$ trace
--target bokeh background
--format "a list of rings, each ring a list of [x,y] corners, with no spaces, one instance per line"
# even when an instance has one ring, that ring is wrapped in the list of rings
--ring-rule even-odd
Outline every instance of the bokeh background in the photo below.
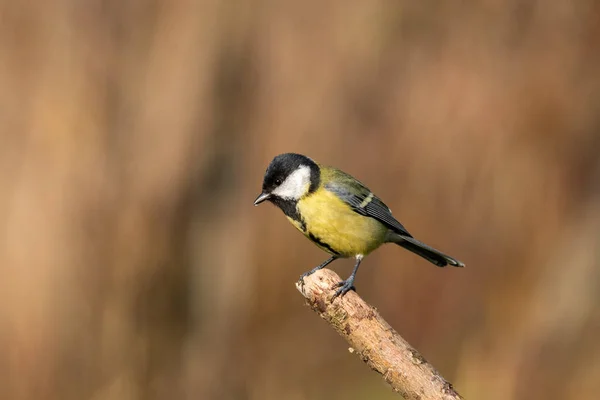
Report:
[[[358,291],[468,399],[595,399],[600,390],[600,5],[593,0],[559,1],[490,0],[481,2],[391,1],[55,0],[51,2],[1,1],[0,18],[0,399],[24,399],[206,399],[213,400],[393,399],[397,396],[347,349],[346,343],[304,305],[293,284],[300,274],[328,257],[294,230],[276,207],[252,207],[268,162],[279,152],[296,151],[344,169],[370,185],[415,236],[465,261],[467,269],[439,269],[395,246],[385,246],[367,259],[357,278]],[[353,262],[339,260],[333,268],[345,278]]]

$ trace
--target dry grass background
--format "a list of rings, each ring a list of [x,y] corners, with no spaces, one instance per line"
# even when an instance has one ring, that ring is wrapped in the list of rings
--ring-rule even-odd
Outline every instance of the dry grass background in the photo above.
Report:
[[[299,235],[274,207],[251,207],[267,163],[277,152],[296,151],[340,167],[369,183],[414,235],[468,263],[466,270],[440,270],[391,245],[371,255],[358,276],[357,285],[360,292],[469,399],[593,399],[600,390],[600,53],[600,8],[594,0],[556,1],[488,0],[480,3],[419,1],[330,1],[104,0],[58,0],[51,2],[0,2],[0,396],[4,399],[349,399],[393,399],[391,391],[350,354],[334,332],[305,308],[293,285],[298,276],[327,257]],[[343,275],[349,273],[350,261],[333,267]]]

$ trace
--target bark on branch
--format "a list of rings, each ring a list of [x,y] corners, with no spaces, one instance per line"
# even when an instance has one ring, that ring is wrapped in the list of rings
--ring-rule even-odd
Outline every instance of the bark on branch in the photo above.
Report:
[[[304,287],[298,282],[296,286],[306,299],[307,304],[333,327],[350,345],[350,351],[357,354],[370,368],[380,373],[385,381],[398,393],[407,399],[432,400],[453,400],[462,398],[444,378],[380,316],[378,312],[353,291],[349,292],[342,298],[337,298],[331,303],[331,299],[335,291],[334,285],[342,280],[334,271],[323,269],[304,279]]]

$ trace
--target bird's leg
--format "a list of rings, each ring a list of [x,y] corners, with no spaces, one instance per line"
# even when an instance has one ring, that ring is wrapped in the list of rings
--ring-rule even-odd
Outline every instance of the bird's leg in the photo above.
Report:
[[[338,289],[332,298],[331,301],[335,300],[336,297],[341,296],[343,297],[347,292],[351,290],[355,290],[354,284],[355,276],[363,258],[362,256],[356,256],[356,263],[352,272],[348,279],[342,281],[337,284]]]
[[[300,276],[299,280],[303,289],[304,285],[304,278],[325,267],[332,262],[338,258],[338,256],[333,256],[328,259],[318,266],[309,271],[306,272]]]

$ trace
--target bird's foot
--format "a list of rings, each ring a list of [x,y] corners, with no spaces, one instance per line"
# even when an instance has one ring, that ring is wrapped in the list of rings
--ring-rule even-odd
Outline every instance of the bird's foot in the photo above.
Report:
[[[302,293],[304,293],[304,279],[308,276],[313,274],[319,270],[324,268],[330,264],[334,261],[338,259],[339,256],[332,256],[326,260],[320,265],[316,267],[315,267],[309,271],[302,274],[299,279],[298,282],[300,282],[300,288],[302,289]]]
[[[300,276],[299,280],[301,287],[302,293],[304,293],[304,283],[305,285],[304,279],[317,271],[322,269],[338,258],[338,256],[332,256],[327,260],[323,262],[323,263],[309,271],[306,272]]]
[[[304,291],[304,286],[305,284],[304,279],[312,274],[321,268],[316,268],[302,274],[299,279],[300,285],[303,293]]]
[[[331,300],[332,302],[339,296],[343,297],[345,294],[351,290],[355,291],[354,282],[354,277],[351,276],[351,277],[346,280],[340,282],[335,286],[339,288],[333,296]]]

